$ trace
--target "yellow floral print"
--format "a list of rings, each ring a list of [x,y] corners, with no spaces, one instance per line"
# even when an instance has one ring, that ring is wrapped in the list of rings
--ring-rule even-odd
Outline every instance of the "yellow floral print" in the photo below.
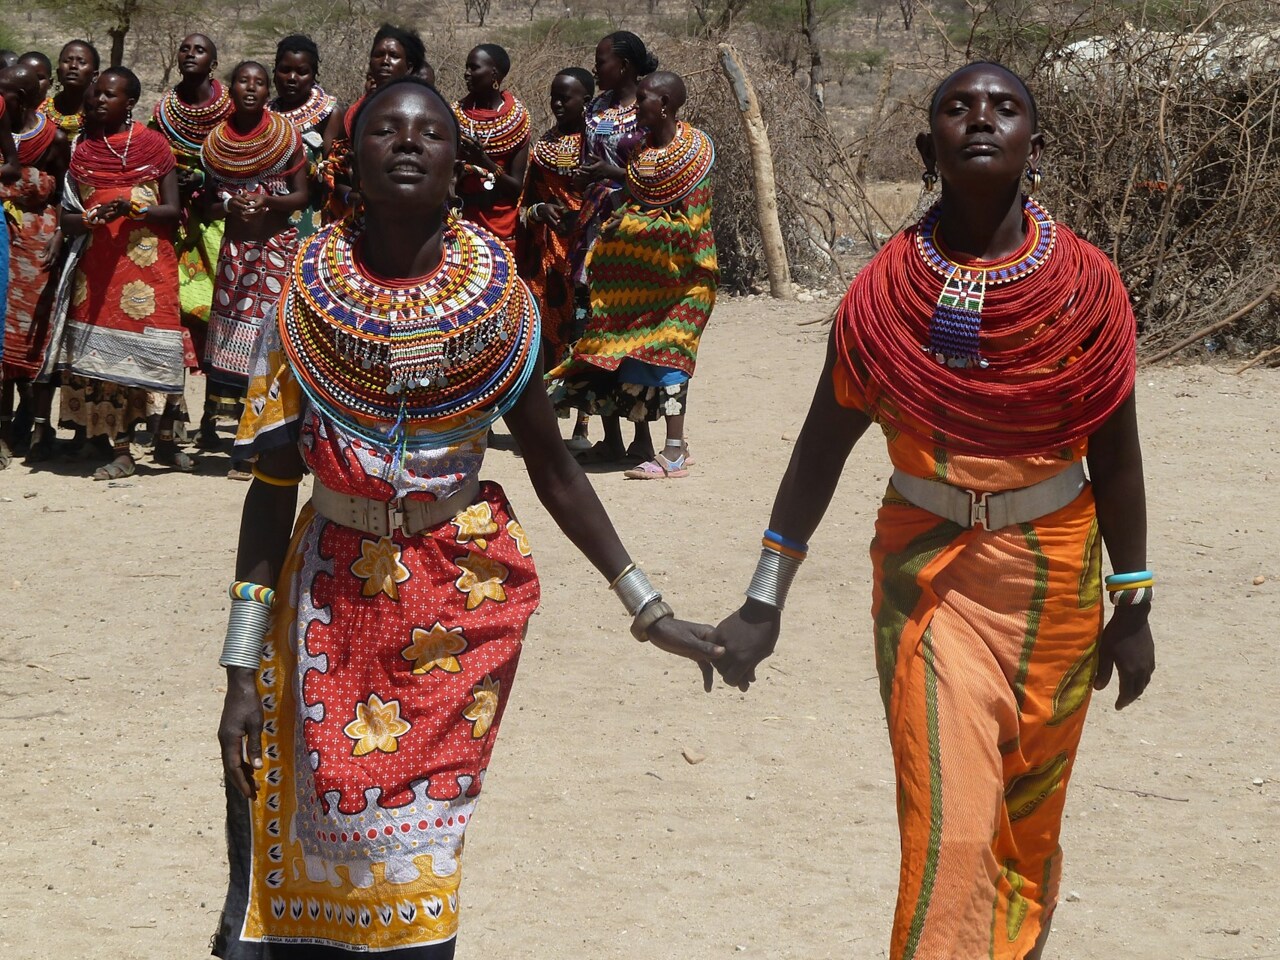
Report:
[[[507,523],[506,528],[509,535],[514,542],[518,553],[523,557],[529,557],[531,554],[531,547],[526,533],[520,524],[516,520],[512,519]]]
[[[133,187],[130,194],[130,200],[143,206],[154,204],[159,201],[159,196],[156,190],[152,188],[149,184],[141,184]]]
[[[457,515],[452,522],[458,531],[456,539],[458,543],[474,542],[481,550],[487,549],[487,538],[498,532],[498,527],[493,519],[490,504],[485,500],[471,505]]]
[[[353,575],[363,580],[362,593],[363,597],[373,597],[384,592],[391,600],[398,600],[398,585],[410,579],[410,572],[401,562],[401,550],[390,537],[382,537],[376,541],[364,539],[360,542],[361,556],[351,564],[350,569]]]
[[[479,739],[485,736],[490,729],[497,712],[500,686],[499,681],[493,679],[489,674],[472,687],[473,702],[463,711],[463,716],[473,722],[472,735],[473,739]]]
[[[401,652],[403,658],[414,663],[413,673],[418,675],[427,674],[436,668],[449,673],[461,673],[462,667],[456,656],[466,650],[468,646],[462,628],[446,628],[438,621],[428,630],[415,627],[412,632],[412,643]]]
[[[467,594],[466,609],[473,610],[480,606],[486,599],[498,602],[506,602],[506,595],[503,584],[509,575],[509,567],[480,553],[471,553],[454,561],[463,572],[455,582],[456,589]]]
[[[136,319],[143,319],[155,313],[155,291],[151,286],[140,280],[135,280],[124,285],[121,292],[120,307],[127,315]]]
[[[130,233],[127,244],[127,256],[138,266],[142,268],[151,266],[158,260],[159,252],[159,238],[150,230],[143,227],[135,230]]]
[[[411,725],[399,716],[400,704],[395,700],[390,700],[385,703],[375,694],[370,694],[367,703],[356,703],[356,718],[345,726],[344,733],[356,742],[352,752],[357,757],[373,752],[394,753],[398,748],[398,739],[410,731]]]

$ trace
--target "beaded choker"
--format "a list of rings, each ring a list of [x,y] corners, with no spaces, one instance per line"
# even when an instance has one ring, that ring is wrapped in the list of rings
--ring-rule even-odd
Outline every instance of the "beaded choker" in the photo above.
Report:
[[[935,204],[922,219],[916,234],[916,249],[928,268],[944,279],[944,284],[931,318],[929,340],[925,349],[939,363],[958,368],[974,366],[985,368],[989,362],[980,355],[979,334],[987,289],[1011,283],[1038,270],[1047,262],[1055,247],[1057,235],[1056,223],[1047,211],[1028,196],[1024,201],[1024,216],[1027,226],[1027,236],[1019,251],[1000,261],[959,261],[945,250],[937,233],[942,204]]]
[[[31,131],[13,134],[13,138],[18,150],[18,162],[24,166],[30,166],[37,162],[53,141],[58,129],[46,116],[42,111],[36,114],[37,124]]]
[[[297,107],[287,110],[281,108],[279,98],[271,100],[268,105],[269,110],[289,121],[300,133],[304,133],[322,124],[330,115],[336,106],[336,98],[326,93],[318,84],[312,87],[307,100]]]
[[[470,103],[470,97],[456,103],[453,108],[463,135],[477,142],[489,157],[500,158],[513,153],[527,141],[530,135],[531,122],[527,111],[523,104],[508,91],[502,91],[503,103],[497,110],[480,109]]]
[[[201,148],[201,162],[210,175],[225,184],[234,187],[252,187],[267,179],[287,177],[303,162],[300,155],[301,145],[300,135],[291,122],[278,114],[265,110],[260,121],[248,134],[237,133],[230,120],[222,122],[211,132]]]
[[[643,205],[653,207],[665,206],[683,199],[707,176],[714,162],[714,147],[709,137],[701,131],[683,122],[678,122],[675,138],[664,147],[645,146],[634,153],[627,166],[628,187],[633,197]]]
[[[554,127],[542,135],[534,144],[531,151],[533,161],[540,166],[553,172],[564,174],[580,166],[583,144],[583,133],[560,134]]]
[[[219,124],[235,111],[228,92],[218,79],[214,78],[210,80],[215,96],[204,106],[189,105],[180,99],[174,89],[169,90],[156,104],[153,113],[154,123],[170,142],[175,152],[184,154],[187,159],[194,160],[199,156],[201,146],[208,135]]]
[[[356,434],[377,443],[398,445],[401,449],[448,446],[485,429],[514,404],[533,370],[539,336],[538,310],[517,276],[507,249],[487,231],[449,217],[444,233],[442,263],[428,276],[408,281],[382,280],[361,267],[358,253],[363,226],[349,218],[315,234],[299,251],[280,315],[282,337],[291,364],[306,394],[323,413]]]

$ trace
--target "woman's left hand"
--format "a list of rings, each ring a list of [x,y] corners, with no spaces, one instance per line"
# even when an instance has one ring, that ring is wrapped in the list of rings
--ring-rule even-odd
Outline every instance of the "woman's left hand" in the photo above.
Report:
[[[708,693],[712,689],[714,674],[711,663],[724,653],[724,648],[711,642],[709,638],[714,629],[709,625],[680,620],[670,617],[664,617],[649,627],[646,635],[649,642],[664,651],[691,659],[698,663],[703,676],[704,688]]]
[[[1114,669],[1119,675],[1118,694],[1115,707],[1118,711],[1138,699],[1147,687],[1155,667],[1154,642],[1147,619],[1149,605],[1117,607],[1102,633],[1099,643],[1099,659],[1094,684],[1095,690],[1102,690],[1109,684]]]
[[[487,169],[492,168],[492,163],[478,142],[468,136],[463,136],[460,141],[460,147],[459,154],[461,159],[468,163]]]
[[[57,230],[47,241],[38,258],[38,263],[40,270],[47,271],[51,268],[61,250],[62,240],[62,230]]]

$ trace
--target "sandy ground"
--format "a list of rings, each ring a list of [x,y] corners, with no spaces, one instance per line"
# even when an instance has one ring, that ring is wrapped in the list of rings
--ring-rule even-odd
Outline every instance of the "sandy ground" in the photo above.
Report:
[[[896,835],[890,761],[870,648],[867,540],[887,469],[882,444],[870,436],[855,453],[788,608],[780,648],[751,692],[701,692],[694,668],[631,640],[620,607],[538,506],[516,455],[493,451],[485,473],[505,484],[533,541],[545,586],[467,852],[460,958],[884,957],[896,883]],[[226,457],[210,455],[194,478],[149,469],[122,484],[89,483],[87,462],[35,474],[20,465],[0,474],[0,756],[1,958],[197,958],[205,955],[223,894],[220,772],[214,736],[224,685],[217,664],[243,486],[225,479]],[[1152,515],[1150,557],[1162,580],[1155,616],[1160,668],[1144,700],[1120,715],[1105,694],[1095,702],[1068,804],[1064,891],[1049,958],[1280,958],[1280,721],[1275,626],[1280,619],[1280,578],[1272,484],[1280,482],[1280,378],[1192,366],[1141,371],[1139,387]],[[603,473],[594,480],[626,542],[683,615],[715,620],[737,605],[822,356],[822,328],[797,326],[831,304],[779,306],[764,300],[724,301],[705,337],[689,428],[699,464],[688,481],[641,484]]]

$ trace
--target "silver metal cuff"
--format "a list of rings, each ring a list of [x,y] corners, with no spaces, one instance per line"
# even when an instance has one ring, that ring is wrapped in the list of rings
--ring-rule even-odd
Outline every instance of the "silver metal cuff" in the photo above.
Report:
[[[762,550],[757,566],[746,592],[747,597],[780,610],[784,608],[789,590],[802,561],[766,548]]]
[[[633,567],[621,576],[612,586],[630,616],[635,617],[651,602],[661,598],[661,594],[653,587],[645,573],[639,567]]]
[[[239,667],[257,671],[261,666],[262,649],[270,623],[271,608],[254,600],[233,599],[219,664],[224,667]]]

